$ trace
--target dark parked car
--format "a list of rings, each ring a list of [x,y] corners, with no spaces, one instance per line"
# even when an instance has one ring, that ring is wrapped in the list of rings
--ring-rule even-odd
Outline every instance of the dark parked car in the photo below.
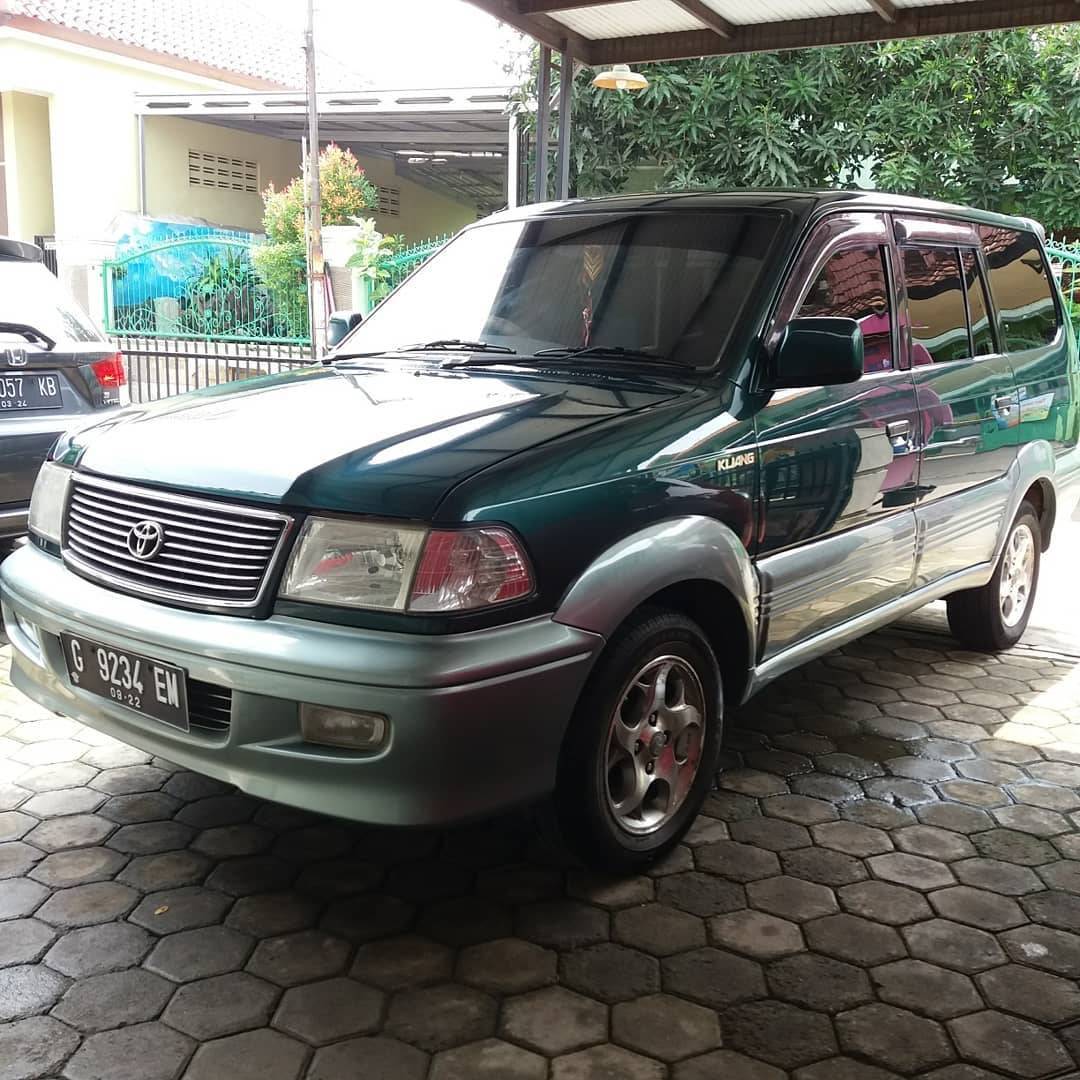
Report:
[[[40,468],[60,434],[104,408],[128,403],[124,369],[114,346],[107,342],[42,262],[42,251],[35,246],[0,236],[0,550],[25,531],[32,488]]]
[[[127,413],[61,440],[35,488],[29,544],[0,567],[16,684],[37,701],[141,747],[269,798],[363,821],[401,825],[458,821],[524,802],[549,806],[566,839],[593,863],[633,868],[671,848],[692,821],[714,780],[724,715],[783,672],[942,596],[955,634],[971,648],[1005,650],[1023,635],[1057,513],[1070,513],[1079,479],[1077,347],[1033,222],[878,194],[765,192],[580,201],[501,214],[464,231],[345,338],[330,365],[216,388]]]

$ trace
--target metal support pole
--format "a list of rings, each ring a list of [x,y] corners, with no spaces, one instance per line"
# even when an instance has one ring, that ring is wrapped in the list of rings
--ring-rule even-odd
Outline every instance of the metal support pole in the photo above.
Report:
[[[517,113],[511,113],[508,122],[508,145],[506,163],[506,203],[508,208],[512,209],[518,206],[519,201],[520,131]]]
[[[145,115],[140,112],[137,117],[138,159],[138,211],[141,216],[148,213],[147,202],[147,175],[145,129]]]
[[[316,76],[316,57],[314,43],[314,0],[308,0],[307,24],[305,36],[306,71],[308,115],[309,177],[309,208],[310,220],[309,243],[309,286],[311,301],[311,334],[313,357],[320,360],[325,351],[327,316],[327,296],[322,237],[321,200],[319,158],[319,121]]]
[[[548,197],[548,153],[550,121],[551,71],[551,48],[541,45],[537,100],[536,162],[535,177],[534,202],[545,202]]]
[[[568,51],[563,50],[560,55],[560,83],[558,105],[558,137],[556,198],[562,200],[569,198],[570,154],[570,141],[574,63]]]

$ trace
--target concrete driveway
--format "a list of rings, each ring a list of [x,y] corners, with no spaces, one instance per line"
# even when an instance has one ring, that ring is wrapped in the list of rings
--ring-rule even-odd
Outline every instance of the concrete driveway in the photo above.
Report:
[[[1059,533],[1027,646],[999,659],[956,650],[935,608],[788,676],[728,723],[724,774],[684,847],[648,876],[612,881],[567,868],[535,849],[526,824],[517,817],[444,834],[372,832],[255,800],[41,711],[0,679],[0,1078],[37,1077],[115,1080],[359,1080],[879,1080],[905,1075],[947,1080],[1075,1076],[1080,1057],[1080,639],[1074,565],[1080,552],[1080,522]]]

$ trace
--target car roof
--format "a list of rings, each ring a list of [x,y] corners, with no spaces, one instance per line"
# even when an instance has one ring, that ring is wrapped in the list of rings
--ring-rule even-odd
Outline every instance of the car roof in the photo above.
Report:
[[[961,218],[992,225],[1041,231],[1041,227],[1031,220],[940,201],[874,191],[854,190],[747,189],[740,190],[617,195],[527,205],[499,213],[485,220],[511,220],[594,212],[624,213],[678,210],[717,210],[747,208],[780,210],[798,218],[805,218],[831,206],[845,206],[853,209],[888,210]]]
[[[42,262],[43,254],[41,249],[35,245],[0,235],[0,260],[16,260],[32,262]]]

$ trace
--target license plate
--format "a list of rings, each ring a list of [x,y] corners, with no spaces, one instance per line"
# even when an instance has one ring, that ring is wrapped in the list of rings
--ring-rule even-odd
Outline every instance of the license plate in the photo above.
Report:
[[[53,408],[61,408],[63,403],[59,376],[52,373],[26,372],[20,373],[0,372],[0,413]]]
[[[74,686],[185,731],[190,730],[186,694],[186,673],[183,669],[137,654],[71,635],[62,634],[61,638],[70,680]]]

